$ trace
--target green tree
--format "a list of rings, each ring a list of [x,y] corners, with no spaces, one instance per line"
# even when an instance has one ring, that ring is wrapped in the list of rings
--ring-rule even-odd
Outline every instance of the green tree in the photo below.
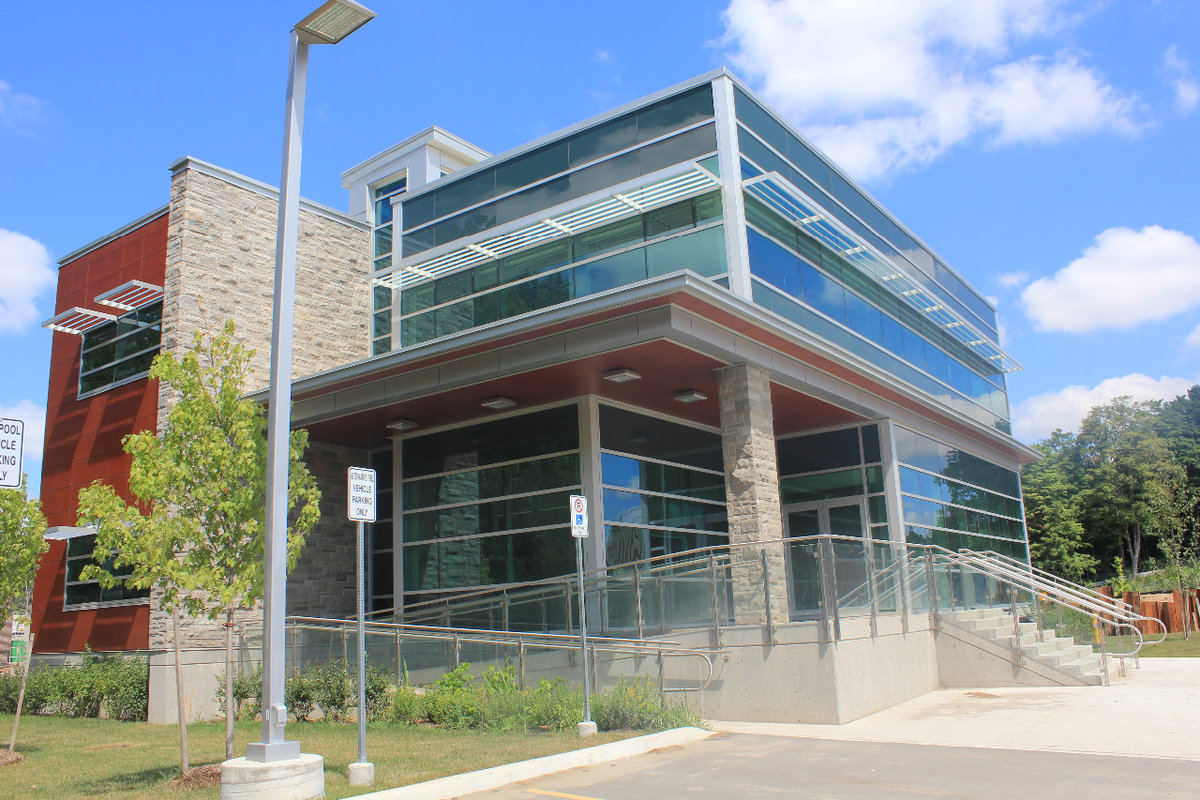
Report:
[[[1167,441],[1177,460],[1186,472],[1188,485],[1192,493],[1200,495],[1200,384],[1190,388],[1186,393],[1164,404],[1159,415],[1160,435]],[[1200,506],[1193,506],[1188,515],[1188,527],[1194,530],[1200,527]]]
[[[23,475],[19,489],[0,488],[0,621],[14,614],[28,622],[30,617],[34,580],[40,559],[49,546],[44,537],[47,529],[39,500],[27,498],[27,476]],[[31,632],[29,653],[26,658],[8,750],[13,752],[23,702],[33,639]]]
[[[232,321],[218,334],[206,337],[198,333],[180,360],[164,353],[156,358],[150,372],[174,401],[167,420],[158,436],[146,431],[126,437],[124,448],[132,457],[128,486],[137,503],[128,505],[111,486],[96,484],[80,492],[80,520],[98,520],[97,548],[113,552],[112,570],[133,572],[126,581],[138,587],[157,586],[164,609],[181,608],[192,616],[224,617],[226,628],[226,758],[233,758],[233,621],[236,610],[251,608],[262,598],[264,575],[266,449],[264,413],[261,405],[243,396],[253,353],[238,343]],[[307,431],[296,431],[290,437],[288,564],[294,566],[306,536],[319,519],[319,492],[302,459],[307,445]],[[112,585],[119,579],[95,564],[86,573]]]
[[[1106,405],[1094,407],[1083,421],[1077,439],[1085,472],[1081,504],[1085,526],[1093,538],[1094,546],[1108,546],[1104,556],[1108,556],[1115,539],[1116,550],[1128,557],[1132,576],[1137,576],[1145,540],[1157,533],[1156,515],[1161,507],[1156,495],[1162,477],[1178,465],[1166,441],[1157,432],[1157,414],[1162,404],[1155,402],[1136,402],[1128,397],[1118,397]]]
[[[1072,434],[1057,429],[1048,437],[1034,446],[1045,456],[1041,461],[1027,466],[1022,470],[1022,486],[1031,555],[1035,565],[1077,582],[1091,576],[1099,562],[1090,552],[1085,540],[1085,530],[1079,519],[1078,499],[1080,494],[1078,447]]]

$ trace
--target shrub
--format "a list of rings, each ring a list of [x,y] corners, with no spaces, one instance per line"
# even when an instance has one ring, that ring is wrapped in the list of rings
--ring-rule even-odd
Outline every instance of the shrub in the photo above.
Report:
[[[389,700],[388,696],[391,685],[391,671],[381,665],[368,665],[366,670],[365,685],[366,718],[370,721],[377,721],[385,718],[387,713]],[[357,700],[357,681],[355,681],[355,697]]]
[[[80,665],[42,666],[31,668],[28,679],[22,713],[36,714],[45,713],[79,717],[99,717],[102,709],[106,716],[119,720],[134,721],[146,719],[148,700],[148,663],[143,657],[99,656],[86,653]],[[0,679],[0,712],[15,713],[22,675],[18,672]]]
[[[320,707],[326,719],[340,721],[344,719],[351,704],[355,691],[346,670],[346,662],[340,659],[336,659],[311,665],[305,670],[312,685],[315,703]]]
[[[480,725],[483,718],[482,698],[480,693],[473,685],[468,663],[463,663],[430,685],[423,696],[423,703],[425,715],[431,723],[455,728],[474,727]]]
[[[583,709],[582,690],[573,688],[560,678],[552,680],[541,680],[536,688],[527,692],[526,717],[528,727],[555,730],[567,730],[574,729],[578,722],[582,720]]]
[[[148,712],[148,686],[149,670],[147,661],[139,657],[113,659],[108,663],[104,691],[103,708],[106,715],[110,718],[125,721],[146,721]]]
[[[668,703],[659,688],[647,678],[639,678],[630,681],[622,680],[610,691],[599,694],[592,699],[591,707],[593,720],[601,730],[645,729],[662,729],[692,725],[699,725],[699,721],[682,702]]]
[[[308,721],[313,711],[315,700],[315,694],[312,682],[305,671],[288,678],[285,682],[285,704],[297,721]]]
[[[262,689],[262,666],[260,662],[250,673],[239,672],[234,676],[233,685],[233,695],[235,706],[235,718],[241,720],[253,720],[260,712]],[[225,676],[223,672],[217,679],[216,698],[220,707],[224,709],[225,701]]]
[[[520,691],[516,678],[514,666],[507,665],[503,668],[492,666],[487,669],[482,679],[481,704],[481,726],[499,730],[524,730],[529,728],[525,694]]]
[[[413,724],[420,720],[423,714],[423,699],[414,688],[406,684],[400,684],[392,695],[388,709],[388,718],[394,721],[406,724]]]

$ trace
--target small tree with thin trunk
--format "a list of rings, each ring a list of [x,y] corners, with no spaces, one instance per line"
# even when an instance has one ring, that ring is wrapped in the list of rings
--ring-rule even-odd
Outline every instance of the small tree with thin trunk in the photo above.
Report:
[[[226,631],[225,686],[226,758],[233,758],[233,624],[236,611],[251,608],[262,598],[266,467],[265,417],[261,406],[243,396],[253,353],[237,342],[232,321],[218,335],[198,335],[179,361],[165,353],[156,358],[150,373],[176,401],[159,436],[146,432],[126,437],[125,450],[132,455],[129,486],[139,505],[127,505],[110,486],[95,485],[80,493],[80,519],[100,519],[96,546],[113,552],[113,572],[132,570],[134,585],[160,587],[164,607],[182,607],[189,615],[224,619]],[[319,519],[319,490],[302,460],[308,433],[297,430],[290,437],[288,564],[294,565],[307,534]],[[102,580],[116,581],[116,576],[94,565],[90,572]]]
[[[7,619],[12,613],[29,623],[34,582],[39,561],[48,548],[45,536],[47,528],[39,500],[27,498],[27,478],[23,474],[20,489],[0,488],[0,618]],[[14,751],[18,725],[22,708],[34,638],[31,631],[8,749],[10,753]]]

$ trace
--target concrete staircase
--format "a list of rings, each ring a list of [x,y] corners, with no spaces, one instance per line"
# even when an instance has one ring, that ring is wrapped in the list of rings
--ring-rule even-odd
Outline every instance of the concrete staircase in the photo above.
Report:
[[[1057,675],[1067,680],[1061,682],[1082,685],[1099,685],[1104,684],[1102,658],[1087,645],[1077,645],[1071,637],[1058,637],[1053,629],[1038,630],[1033,622],[1018,622],[1015,632],[1011,613],[1003,609],[987,608],[951,612],[943,615],[945,621],[1016,654],[1027,668],[1045,675]]]

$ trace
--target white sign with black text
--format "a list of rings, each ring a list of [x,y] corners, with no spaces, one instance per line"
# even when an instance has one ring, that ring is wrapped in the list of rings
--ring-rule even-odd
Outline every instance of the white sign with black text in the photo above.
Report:
[[[7,488],[17,488],[21,487],[24,426],[24,421],[4,418],[0,420],[0,487]]]
[[[349,521],[376,522],[376,470],[358,467],[349,467],[348,472],[348,485],[347,512]]]

